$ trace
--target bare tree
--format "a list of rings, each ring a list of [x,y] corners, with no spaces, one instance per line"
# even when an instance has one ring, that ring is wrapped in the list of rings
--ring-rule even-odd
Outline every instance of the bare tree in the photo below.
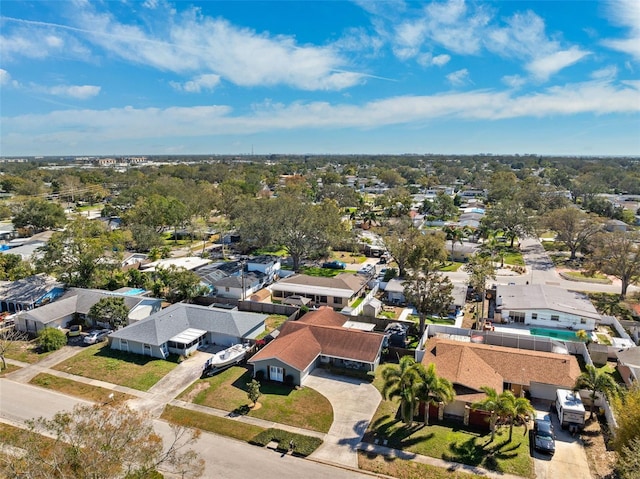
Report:
[[[6,355],[11,349],[16,348],[19,341],[24,341],[28,338],[26,334],[12,327],[4,327],[0,326],[0,362],[1,360],[0,371],[1,371],[7,368]]]

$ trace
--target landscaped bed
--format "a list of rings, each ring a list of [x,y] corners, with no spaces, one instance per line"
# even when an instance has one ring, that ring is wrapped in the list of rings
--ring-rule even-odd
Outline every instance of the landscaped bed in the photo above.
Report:
[[[408,460],[359,451],[358,454],[358,465],[360,469],[378,474],[381,474],[399,479],[415,479],[419,478],[440,479],[469,479],[473,476],[467,472],[456,471],[451,469],[438,467],[420,463],[416,461]]]
[[[261,385],[260,408],[250,409],[246,385],[252,379],[249,371],[242,367],[236,366],[222,372],[215,376],[197,381],[178,397],[180,399],[201,405],[220,409],[293,426],[327,433],[333,420],[333,410],[328,400],[313,389],[307,388],[297,389],[283,384],[264,381]]]
[[[106,342],[88,347],[69,359],[55,366],[54,369],[78,375],[144,391],[149,389],[178,365],[177,357],[171,356],[169,361],[111,349]]]

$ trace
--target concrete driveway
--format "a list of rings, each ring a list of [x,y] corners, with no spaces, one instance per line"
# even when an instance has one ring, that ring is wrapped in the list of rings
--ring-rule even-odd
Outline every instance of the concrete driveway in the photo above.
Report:
[[[317,368],[304,381],[303,385],[316,390],[327,398],[333,407],[334,419],[331,427],[325,438],[323,445],[310,456],[315,459],[350,467],[357,468],[357,446],[360,442],[381,400],[381,396],[375,387],[368,382],[352,378],[333,375],[322,369]]]
[[[552,420],[556,436],[555,444],[556,448],[555,454],[551,456],[537,452],[532,449],[536,479],[577,478],[587,478],[591,477],[586,455],[582,442],[577,435],[574,438],[568,431],[561,429],[556,413],[551,413],[550,416]]]

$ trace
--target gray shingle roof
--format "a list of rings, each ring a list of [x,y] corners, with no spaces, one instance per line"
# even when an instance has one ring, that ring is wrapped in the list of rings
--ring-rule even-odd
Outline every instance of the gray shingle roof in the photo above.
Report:
[[[243,337],[267,319],[268,315],[238,311],[232,311],[190,304],[177,303],[144,319],[113,333],[111,337],[158,346],[163,344],[173,337],[189,328],[193,328],[238,337]]]
[[[55,288],[63,288],[64,284],[59,282],[54,278],[45,274],[39,274],[15,281],[0,284],[0,297],[3,301],[18,302],[30,302],[38,300]]]

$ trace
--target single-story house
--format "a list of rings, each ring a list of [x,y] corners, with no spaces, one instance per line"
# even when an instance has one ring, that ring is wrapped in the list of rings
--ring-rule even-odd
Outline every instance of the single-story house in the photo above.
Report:
[[[512,348],[458,341],[435,337],[431,337],[424,346],[425,353],[421,361],[423,365],[435,364],[437,374],[452,382],[456,393],[455,400],[444,407],[444,414],[464,419],[472,424],[482,425],[485,419],[483,415],[476,419],[480,422],[475,422],[468,409],[471,404],[484,398],[483,386],[491,387],[499,394],[505,390],[512,390],[516,396],[523,395],[537,399],[554,400],[557,388],[572,389],[580,372],[580,367],[575,357],[571,355]]]
[[[24,261],[34,264],[38,258],[41,254],[40,249],[48,243],[45,241],[35,240],[33,241],[29,241],[21,245],[4,250],[0,250],[0,254],[10,254],[19,256]]]
[[[455,244],[452,253],[451,245],[451,241],[447,241],[447,251],[452,261],[460,262],[464,262],[468,261],[470,257],[477,253],[479,249],[479,244],[466,241],[465,240],[462,244],[458,243]]]
[[[535,284],[537,285],[498,285],[496,290],[494,322],[510,322],[521,323],[534,327],[569,328],[569,329],[590,331],[594,330],[601,317],[587,296],[581,293],[547,285]]]
[[[270,286],[274,300],[281,300],[293,295],[303,296],[311,299],[316,306],[330,306],[336,309],[341,309],[350,305],[363,294],[367,286],[368,280],[367,276],[350,273],[342,273],[332,278],[311,276],[302,274],[297,274],[282,279]]]
[[[146,318],[130,325],[111,334],[109,338],[110,348],[164,359],[170,354],[177,354],[187,356],[195,351],[198,347],[210,344],[228,346],[257,338],[265,329],[265,321],[269,315],[182,303],[177,303]]]
[[[12,282],[0,282],[0,312],[7,312],[12,313],[34,309],[50,302],[61,296],[65,292],[64,284],[58,281],[54,278],[43,273]]]
[[[634,347],[623,350],[617,353],[617,359],[618,361],[617,368],[626,385],[630,387],[635,380],[636,383],[640,382],[640,347]]]
[[[401,305],[406,304],[406,299],[404,295],[404,279],[394,278],[389,280],[384,288],[385,295],[387,303]]]
[[[88,316],[90,309],[102,298],[115,296],[124,298],[125,305],[129,308],[128,319],[130,323],[147,317],[161,308],[161,300],[139,295],[129,294],[129,291],[118,292],[93,289],[72,288],[60,298],[48,304],[36,309],[22,312],[16,318],[16,329],[34,334],[47,327],[66,328],[72,320],[83,320],[93,326]]]
[[[240,276],[228,276],[226,277],[211,283],[214,289],[215,296],[223,298],[243,299],[249,297],[261,289],[264,284],[264,277],[262,274],[258,275],[254,273],[246,273]]]
[[[167,269],[171,267],[179,268],[183,268],[190,271],[203,266],[211,262],[209,259],[198,257],[190,256],[188,257],[173,258],[161,259],[153,262],[142,264],[140,269],[143,271],[148,272],[154,271],[158,269]]]
[[[260,370],[265,378],[273,381],[288,382],[294,385],[301,385],[308,374],[322,364],[346,368],[367,371],[373,371],[379,364],[384,336],[381,334],[343,327],[349,319],[329,307],[323,307],[316,311],[309,312],[296,321],[288,321],[282,327],[278,336],[248,361],[254,367],[254,377]]]
[[[265,276],[265,284],[271,284],[277,277],[281,268],[281,262],[279,257],[268,255],[260,255],[246,260],[246,268],[248,272],[258,272]]]

